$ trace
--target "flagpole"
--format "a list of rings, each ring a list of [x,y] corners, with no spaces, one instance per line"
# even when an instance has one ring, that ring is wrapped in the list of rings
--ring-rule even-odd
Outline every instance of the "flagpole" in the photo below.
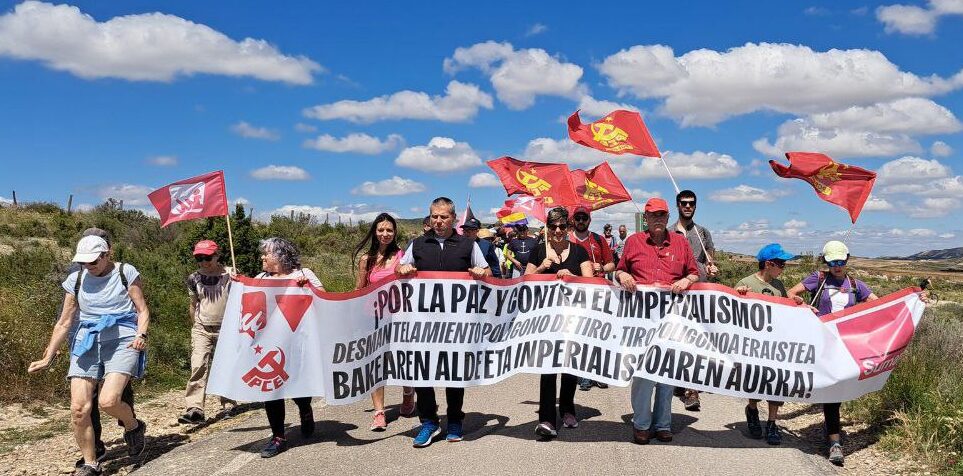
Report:
[[[238,271],[236,265],[235,255],[234,248],[232,232],[230,214],[228,213],[225,217],[227,224],[227,229],[229,240],[229,246],[231,258],[232,267],[235,273],[239,272]]]
[[[708,252],[702,237],[697,228],[696,232],[698,238],[703,252],[705,255],[709,264],[713,264],[713,258]],[[681,193],[681,189],[679,187],[665,161],[663,157],[660,157],[660,160],[663,164],[672,182],[674,187],[677,194]]]

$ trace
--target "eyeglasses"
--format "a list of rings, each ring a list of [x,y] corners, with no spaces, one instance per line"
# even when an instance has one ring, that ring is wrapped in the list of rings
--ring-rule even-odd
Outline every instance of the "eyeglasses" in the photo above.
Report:
[[[586,222],[590,220],[590,217],[581,214],[574,217],[573,218],[574,221],[581,222]]]
[[[550,229],[556,229],[565,230],[569,227],[567,223],[556,223],[554,224],[550,224],[546,226]]]
[[[195,255],[195,260],[198,262],[205,262],[210,261],[214,259],[214,255]]]
[[[827,264],[831,267],[842,267],[846,265],[848,260],[846,259],[842,259],[844,260],[835,260],[827,261]]]
[[[785,264],[786,265],[785,261],[779,260],[769,260],[769,262],[773,264],[775,266],[781,269],[785,268]]]
[[[696,207],[696,201],[692,200],[687,200],[683,201],[679,201],[677,205],[681,208],[692,207],[692,208]]]

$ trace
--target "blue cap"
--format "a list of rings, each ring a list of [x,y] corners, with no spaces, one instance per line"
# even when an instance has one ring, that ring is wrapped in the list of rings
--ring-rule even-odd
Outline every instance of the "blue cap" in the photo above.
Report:
[[[784,250],[780,244],[776,243],[772,243],[765,246],[756,255],[758,261],[779,260],[787,261],[796,258],[796,255],[793,255]]]

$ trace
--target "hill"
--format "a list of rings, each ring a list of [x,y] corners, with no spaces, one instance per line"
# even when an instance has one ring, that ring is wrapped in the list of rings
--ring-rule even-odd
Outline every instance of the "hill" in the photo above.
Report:
[[[956,247],[958,248],[953,248],[938,250],[929,250],[918,253],[902,258],[896,258],[894,259],[917,260],[951,259],[963,259],[963,247]]]

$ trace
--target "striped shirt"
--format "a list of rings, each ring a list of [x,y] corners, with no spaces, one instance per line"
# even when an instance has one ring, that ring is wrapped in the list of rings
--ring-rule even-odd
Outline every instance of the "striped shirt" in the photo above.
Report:
[[[626,240],[621,258],[617,269],[631,274],[638,284],[645,284],[658,283],[671,284],[678,280],[690,275],[698,275],[698,269],[688,241],[684,235],[668,232],[664,242],[658,245],[653,242],[648,231],[630,235]]]

